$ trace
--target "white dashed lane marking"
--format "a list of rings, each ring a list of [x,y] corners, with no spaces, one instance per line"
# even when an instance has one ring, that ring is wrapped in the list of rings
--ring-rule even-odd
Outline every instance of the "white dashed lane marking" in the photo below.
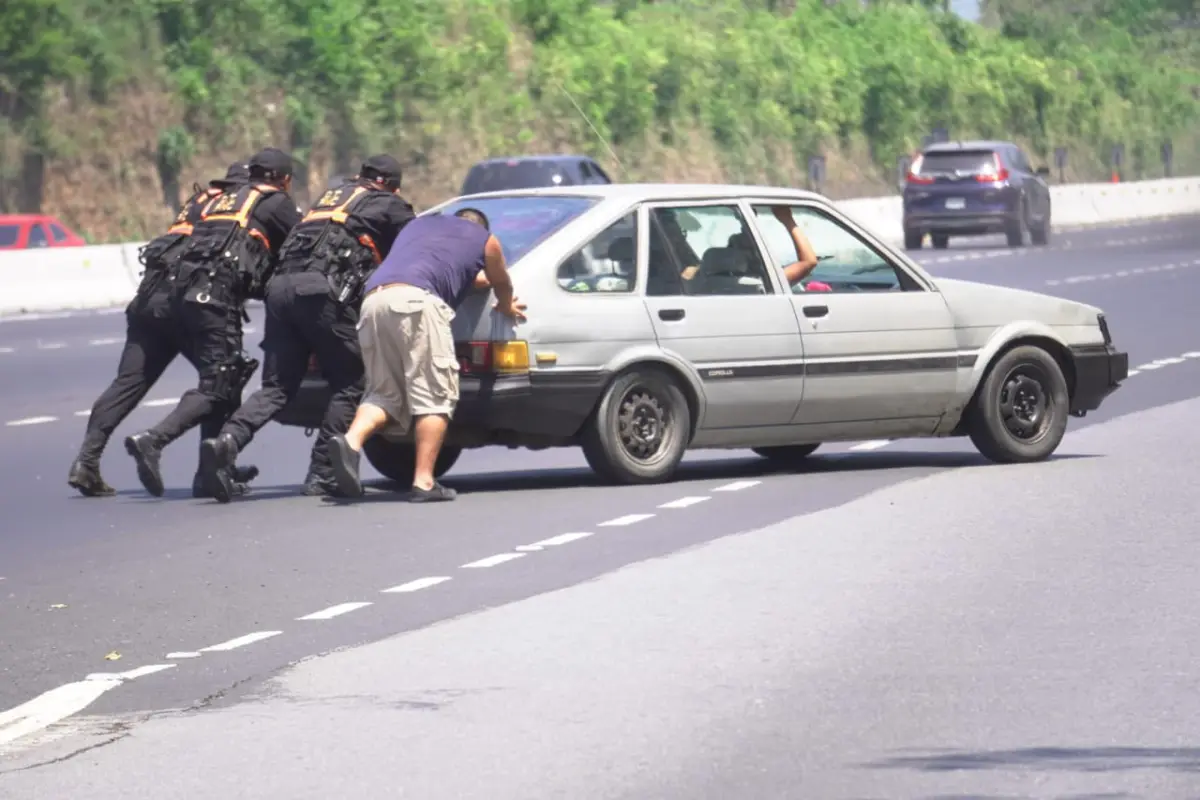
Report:
[[[537,552],[549,547],[561,546],[594,535],[590,532],[577,532],[573,533],[567,533],[539,541],[532,544],[519,546],[515,549],[520,552]]]
[[[860,443],[849,448],[852,451],[869,451],[879,449],[890,444],[890,440],[874,440]]]
[[[451,580],[451,577],[441,576],[436,577],[428,577],[415,580],[397,586],[382,590],[382,593],[409,593],[432,587]]]
[[[201,649],[199,652],[203,653],[212,652],[223,652],[232,650],[262,641],[269,638],[282,634],[282,631],[262,631],[249,634],[215,645]]]
[[[59,418],[52,416],[39,416],[5,422],[6,426],[15,427],[43,424],[56,421]]]
[[[90,340],[88,344],[91,346],[99,346],[121,344],[124,342],[124,338],[103,338]]]
[[[517,559],[525,557],[525,553],[510,552],[492,556],[462,565],[461,569],[468,569],[489,568],[495,566]]]
[[[599,527],[617,527],[626,526],[649,519],[655,516],[654,514],[629,514],[600,523]]]
[[[1189,262],[1185,261],[1169,263],[1168,264],[1134,268],[1106,273],[1089,274],[1072,276],[1061,279],[1053,279],[1045,281],[1045,285],[1049,286],[1070,285],[1150,274],[1155,274],[1196,267],[1200,267],[1200,259],[1196,259]]]
[[[658,506],[658,508],[675,509],[680,509],[692,506],[710,499],[708,496],[699,496],[697,497],[684,497]]]
[[[715,488],[713,491],[720,492],[735,492],[744,490],[758,485],[762,482],[755,480],[753,481],[747,480],[745,481],[738,481]]]
[[[328,608],[297,618],[297,621],[320,621],[332,619],[343,615],[372,605],[372,602],[349,602],[332,606]]]

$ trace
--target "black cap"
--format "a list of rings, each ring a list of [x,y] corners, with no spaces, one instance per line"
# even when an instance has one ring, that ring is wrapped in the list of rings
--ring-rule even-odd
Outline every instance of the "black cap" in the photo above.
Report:
[[[360,171],[360,177],[376,177],[385,182],[399,186],[402,176],[401,164],[392,156],[385,154],[379,154],[366,159],[362,164]]]
[[[293,160],[288,154],[276,148],[265,148],[254,155],[249,161],[248,166],[253,173],[270,174],[280,178],[292,176]]]
[[[249,169],[245,161],[240,161],[234,163],[229,166],[223,179],[215,179],[210,181],[210,185],[216,188],[226,188],[248,182],[250,177]]]

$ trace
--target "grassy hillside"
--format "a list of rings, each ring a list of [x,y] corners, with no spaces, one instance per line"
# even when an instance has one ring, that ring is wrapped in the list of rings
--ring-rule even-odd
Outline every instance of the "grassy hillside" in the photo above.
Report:
[[[1113,141],[1126,144],[1128,177],[1160,175],[1159,142],[1173,137],[1178,171],[1200,168],[1200,154],[1191,149],[1200,118],[1200,88],[1193,62],[1142,47],[1134,34],[1062,37],[973,25],[920,3],[830,3],[825,0],[614,0],[206,0],[7,0],[0,8],[0,204],[6,210],[41,208],[61,215],[96,241],[143,237],[164,224],[180,191],[266,143],[286,147],[306,162],[301,184],[313,192],[334,173],[352,171],[363,154],[387,149],[405,163],[407,193],[421,207],[453,194],[470,162],[487,155],[561,150],[592,153],[620,179],[756,180],[802,186],[809,154],[828,156],[827,194],[841,197],[892,192],[896,157],[913,150],[933,127],[944,126],[954,135],[1016,138],[1047,162],[1056,145],[1071,147],[1069,178],[1107,178],[1105,161]],[[578,101],[599,137],[571,102]]]

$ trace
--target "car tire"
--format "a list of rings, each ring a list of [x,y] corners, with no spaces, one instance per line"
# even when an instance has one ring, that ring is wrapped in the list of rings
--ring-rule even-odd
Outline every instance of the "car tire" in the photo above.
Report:
[[[609,385],[583,431],[582,445],[586,461],[603,481],[624,484],[645,484],[667,481],[672,477],[687,448],[691,433],[691,413],[686,396],[675,378],[660,369],[640,367],[618,375]]]
[[[999,463],[1025,463],[1045,460],[1056,450],[1065,433],[1069,415],[1069,390],[1062,368],[1052,355],[1040,347],[1027,345],[1017,347],[1003,354],[988,371],[969,410],[971,417],[968,429],[971,440],[980,453],[991,461]]]
[[[789,466],[803,463],[815,451],[820,447],[820,443],[813,444],[791,445],[752,448],[752,451],[772,463],[782,466]]]
[[[1046,216],[1039,224],[1031,227],[1031,239],[1033,244],[1037,246],[1045,246],[1049,244],[1051,236],[1051,219],[1048,212]]]
[[[412,486],[415,470],[415,445],[411,443],[390,441],[378,436],[365,440],[363,453],[369,463],[383,476],[405,487]],[[462,448],[443,446],[435,462],[434,474],[436,478],[440,478],[450,470],[461,455]]]
[[[1027,239],[1028,226],[1027,207],[1025,201],[1021,200],[1018,211],[1017,219],[1007,222],[1005,232],[1007,241],[1007,245],[1011,248],[1023,247]]]
[[[920,250],[922,247],[924,236],[923,232],[918,230],[904,229],[904,245],[906,250]]]
[[[935,249],[945,249],[948,247],[949,239],[949,234],[932,234],[931,237],[932,244]]]

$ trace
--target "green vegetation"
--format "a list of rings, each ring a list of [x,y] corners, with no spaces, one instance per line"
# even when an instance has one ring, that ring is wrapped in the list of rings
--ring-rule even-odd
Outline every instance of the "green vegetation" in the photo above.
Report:
[[[1089,0],[1109,18],[1081,24],[1055,0],[994,0],[986,9],[994,27],[969,24],[943,11],[941,2],[877,2],[864,11],[856,0],[659,0],[205,0],[5,0],[0,15],[0,208],[27,208],[69,194],[67,217],[112,237],[142,234],[160,225],[164,196],[267,142],[288,148],[308,164],[314,182],[350,170],[365,153],[387,148],[409,166],[407,185],[418,202],[431,202],[454,192],[469,161],[488,155],[551,150],[586,151],[615,166],[588,121],[620,156],[626,178],[707,178],[802,183],[808,154],[830,154],[828,193],[836,196],[893,189],[895,162],[938,125],[957,137],[988,136],[1019,139],[1046,163],[1057,145],[1070,146],[1071,175],[1079,179],[1105,178],[1111,144],[1125,143],[1128,177],[1160,175],[1159,144],[1174,138],[1177,174],[1199,168],[1186,144],[1200,126],[1200,61],[1191,57],[1192,38],[1175,30],[1189,12],[1184,0]],[[54,189],[55,165],[100,164],[99,174],[142,186],[135,176],[155,176],[155,193],[133,194],[139,209],[120,209],[119,222],[103,227],[83,211],[91,200]],[[138,99],[159,98],[151,130],[119,127]],[[95,125],[72,125],[85,108],[109,109]]]

